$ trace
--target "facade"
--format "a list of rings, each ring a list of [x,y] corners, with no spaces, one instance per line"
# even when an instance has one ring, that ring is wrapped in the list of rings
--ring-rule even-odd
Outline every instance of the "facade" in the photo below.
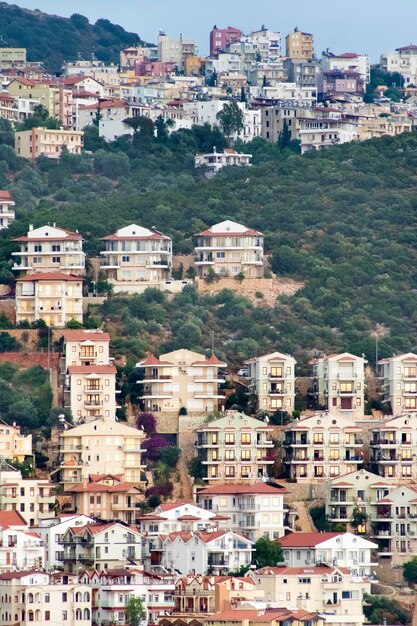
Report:
[[[362,430],[354,421],[348,418],[325,414],[316,414],[316,415],[293,422],[285,432],[283,444],[284,455],[283,462],[287,476],[296,481],[305,481],[320,480],[338,477],[356,470],[363,464],[363,447]]]
[[[36,533],[29,530],[29,526],[21,515],[16,511],[0,511],[0,573],[7,572],[13,569],[38,568],[43,566],[45,555],[45,550],[40,538]]]
[[[10,68],[22,66],[23,67],[27,65],[26,56],[26,48],[2,47],[0,49],[0,69],[5,70]]]
[[[323,407],[334,415],[344,415],[352,418],[364,416],[364,389],[365,385],[364,368],[366,362],[363,357],[359,357],[348,353],[340,353],[322,357],[313,362],[313,376],[316,380],[318,406]]]
[[[144,391],[142,398],[145,410],[155,412],[177,412],[182,408],[186,408],[188,413],[210,413],[222,409],[224,396],[218,386],[225,381],[221,370],[227,367],[227,364],[219,360],[214,354],[208,358],[202,354],[185,349],[181,349],[169,353],[163,354],[158,358],[151,354],[145,359],[137,363],[136,367],[145,369],[145,376],[143,381]]]
[[[414,452],[417,445],[417,413],[411,413],[384,420],[376,427],[370,431],[370,468],[385,479],[392,478],[402,482],[417,479],[417,460]]]
[[[17,511],[25,520],[31,526],[37,525],[39,521],[53,516],[55,503],[54,486],[46,479],[23,479],[21,472],[17,470],[0,459],[0,511]]]
[[[74,275],[83,275],[85,271],[85,254],[83,250],[83,238],[79,233],[70,231],[58,227],[54,224],[40,227],[35,229],[30,225],[27,235],[14,239],[21,249],[17,252],[12,252],[12,256],[18,257],[12,267],[13,271],[18,271],[23,275],[44,272],[57,272],[70,273]]]
[[[244,483],[253,483],[268,477],[268,469],[274,463],[273,448],[273,443],[271,435],[273,429],[264,422],[241,413],[227,413],[224,417],[209,422],[196,430],[197,441],[196,448],[198,458],[204,467],[204,480],[210,483],[214,481],[228,481]]]
[[[314,56],[314,37],[312,34],[299,31],[296,27],[293,32],[287,35],[285,40],[286,44],[286,57],[290,59],[312,59]]]
[[[144,228],[135,224],[131,224],[104,238],[106,250],[101,252],[104,258],[101,268],[105,271],[107,280],[112,284],[115,292],[139,293],[150,286],[159,287],[171,277],[172,257],[172,240],[158,231]]]
[[[317,78],[319,71],[319,61],[314,58],[305,59],[301,58],[288,58],[284,60],[284,68],[289,82],[293,82],[298,87],[307,87],[317,89]]]
[[[3,459],[15,461],[22,463],[29,458],[33,463],[32,440],[32,434],[25,435],[21,434],[20,426],[13,425],[11,426],[0,420],[0,455]]]
[[[245,626],[278,626],[282,624],[289,626],[322,626],[326,623],[324,617],[301,610],[293,610],[285,608],[264,608],[264,605],[260,611],[258,608],[240,608],[218,613],[208,617],[204,622],[205,626],[234,626],[237,624],[241,624]]]
[[[167,62],[176,64],[179,70],[183,69],[187,57],[197,55],[197,46],[195,42],[190,40],[184,40],[181,34],[179,40],[172,39],[160,30],[157,43],[158,47],[158,61],[163,62]]]
[[[223,153],[218,152],[214,149],[212,153],[198,154],[195,157],[195,167],[198,168],[202,167],[206,168],[206,176],[211,177],[224,167],[229,166],[250,166],[251,164],[252,155],[248,154],[238,153],[234,150],[230,149],[224,149]]]
[[[400,73],[404,80],[404,85],[398,85],[406,87],[417,83],[417,45],[412,44],[398,48],[393,52],[381,55],[381,68],[389,72],[396,72]]]
[[[383,359],[378,361],[378,375],[381,381],[383,400],[384,403],[390,403],[392,416],[397,416],[409,411],[415,411],[417,408],[417,355],[413,353],[406,353]]]
[[[64,566],[63,558],[64,554],[62,539],[65,533],[69,527],[79,527],[94,523],[94,520],[84,515],[70,514],[60,514],[55,517],[40,520],[38,525],[32,529],[38,534],[45,547],[45,552],[44,569],[49,570]]]
[[[366,84],[370,82],[370,59],[369,55],[363,55],[351,52],[347,52],[340,54],[335,54],[329,51],[327,51],[322,53],[321,64],[323,72],[334,70],[349,71],[358,73],[362,79],[363,83],[363,90],[365,92]]]
[[[15,212],[14,210],[15,204],[9,191],[0,190],[0,230],[8,228],[15,219]]]
[[[210,33],[210,56],[212,57],[217,55],[221,51],[225,50],[233,43],[237,42],[243,35],[242,31],[237,28],[229,26],[223,29],[216,26],[214,26]]]
[[[350,115],[345,115],[339,112],[324,112],[321,116],[317,115],[314,117],[308,116],[299,120],[299,136],[301,143],[301,155],[307,151],[313,149],[319,150],[328,147],[357,140],[358,138],[358,128],[357,117]]]
[[[284,497],[287,492],[285,489],[262,483],[253,485],[225,484],[216,485],[205,488],[197,492],[197,501],[200,506],[213,512],[218,515],[227,516],[229,527],[240,532],[253,541],[255,541],[261,537],[266,537],[270,539],[278,539],[285,534],[286,524],[286,511],[284,507]]]
[[[252,358],[245,362],[249,369],[249,391],[251,399],[251,405],[255,412],[258,410],[272,412],[278,411],[292,413],[294,409],[295,395],[295,368],[296,360],[291,356],[276,352],[265,355]]]
[[[195,253],[195,263],[196,275],[200,278],[206,277],[212,273],[222,276],[235,276],[242,273],[248,278],[263,278],[263,233],[232,221],[226,220],[196,234],[197,243],[194,249]]]
[[[15,302],[16,306],[16,323],[26,321],[30,323],[40,319],[45,321],[48,326],[62,328],[72,319],[82,323],[83,319],[83,297],[82,290],[83,280],[79,276],[55,272],[40,272],[26,275],[17,279],[16,284]]]
[[[18,77],[11,82],[8,87],[8,92],[12,97],[23,99],[23,98],[36,99],[47,109],[50,116],[58,119],[64,129],[72,129],[72,117],[73,95],[71,89],[67,88],[63,83],[46,81],[41,81]],[[46,130],[39,128],[37,131]],[[51,131],[54,132],[63,132],[61,131]]]
[[[62,130],[55,130],[37,127],[31,130],[15,132],[15,150],[17,155],[24,158],[34,160],[40,156],[44,156],[53,159],[59,159],[65,146],[70,154],[81,154],[83,142],[84,131]],[[71,110],[71,120],[72,118],[72,108]]]

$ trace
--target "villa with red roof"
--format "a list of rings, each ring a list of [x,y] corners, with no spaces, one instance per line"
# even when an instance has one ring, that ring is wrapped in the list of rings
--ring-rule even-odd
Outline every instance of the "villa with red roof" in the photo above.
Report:
[[[225,277],[229,276],[233,277],[242,273],[249,278],[263,278],[263,233],[230,220],[225,220],[206,229],[196,234],[197,242],[195,248],[195,259],[194,263],[197,277],[203,278],[213,273]]]
[[[45,556],[45,549],[38,534],[29,530],[29,527],[24,518],[16,511],[0,511],[0,573],[7,572],[13,569],[22,569],[26,567],[30,568],[42,566]]]
[[[185,349],[180,349],[169,353],[163,354],[158,358],[151,354],[146,358],[136,364],[137,368],[143,368],[145,372],[144,385],[144,393],[142,397],[144,410],[155,412],[177,412],[181,409],[186,409],[188,413],[210,413],[222,409],[224,396],[218,387],[224,380],[220,371],[227,367],[226,363],[219,360],[214,354],[209,357],[202,354]]]
[[[15,212],[14,210],[15,204],[9,191],[0,190],[0,230],[8,228],[11,223],[15,220]]]
[[[322,408],[329,411],[333,416],[341,415],[353,418],[363,417],[364,413],[365,359],[349,353],[345,352],[338,354],[332,354],[318,358],[313,363],[313,376],[316,380],[316,402],[317,408]]]

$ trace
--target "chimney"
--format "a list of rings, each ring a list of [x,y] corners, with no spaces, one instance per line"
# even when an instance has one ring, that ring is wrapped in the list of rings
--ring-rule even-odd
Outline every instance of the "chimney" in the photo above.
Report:
[[[33,231],[33,224],[29,224],[29,231]]]

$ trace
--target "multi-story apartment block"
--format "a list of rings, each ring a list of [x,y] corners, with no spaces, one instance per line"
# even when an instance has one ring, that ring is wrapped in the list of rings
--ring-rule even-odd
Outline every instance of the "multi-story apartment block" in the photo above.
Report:
[[[83,143],[84,131],[62,130],[49,129],[39,127],[24,131],[15,132],[15,150],[17,155],[23,158],[34,160],[40,156],[44,156],[53,159],[59,159],[65,146],[70,154],[81,154]],[[72,118],[72,108],[71,110],[71,120]]]
[[[16,323],[25,321],[30,323],[42,319],[48,326],[64,328],[68,321],[74,320],[83,323],[83,296],[82,291],[83,279],[79,276],[57,272],[38,272],[21,277],[16,280],[15,304],[16,308]]]
[[[395,488],[395,483],[387,481],[381,481],[381,477],[366,470],[362,469],[355,472],[343,475],[337,478],[330,480],[326,483],[326,495],[325,500],[326,514],[332,524],[351,524],[354,517],[355,512],[362,514],[364,522],[354,529],[358,533],[366,533],[370,528],[370,521],[376,512],[376,506],[379,501],[389,496],[390,491]]]
[[[14,68],[18,66],[23,67],[27,65],[26,56],[27,52],[26,48],[0,47],[0,69],[3,70]]]
[[[43,272],[57,272],[70,273],[74,275],[83,275],[85,271],[85,254],[83,250],[83,238],[79,233],[70,231],[49,224],[35,229],[30,225],[27,235],[12,240],[20,245],[20,250],[11,254],[18,258],[12,267],[12,270],[21,272],[21,275]]]
[[[114,420],[116,413],[116,392],[115,388],[116,378],[116,369],[114,365],[106,365],[84,364],[82,365],[70,365],[67,369],[67,373],[64,390],[64,403],[71,411],[74,418],[77,423],[103,418],[108,421]]]
[[[3,459],[15,461],[22,463],[29,458],[33,462],[32,439],[32,434],[25,435],[21,434],[20,426],[14,425],[11,426],[0,420],[0,455]]]
[[[220,371],[228,366],[227,364],[219,360],[214,354],[208,358],[202,354],[185,349],[181,349],[169,353],[163,354],[158,358],[151,354],[145,359],[137,363],[136,367],[143,368],[145,372],[143,401],[145,410],[156,412],[177,412],[182,408],[187,409],[187,413],[200,413],[217,411],[222,408],[223,393],[219,389],[219,384],[224,383],[224,378]]]
[[[284,454],[283,461],[287,476],[294,480],[308,481],[334,478],[355,471],[363,462],[363,442],[361,429],[352,419],[325,414],[317,414],[315,415],[292,423],[285,432],[285,437],[283,443]]]
[[[45,553],[44,568],[47,570],[53,570],[64,567],[64,549],[62,543],[63,536],[69,527],[79,527],[94,523],[94,519],[83,515],[63,513],[48,519],[42,519],[37,526],[31,528],[31,530],[36,531],[45,547]]]
[[[0,573],[18,569],[42,567],[45,559],[45,549],[39,535],[29,530],[29,526],[21,515],[16,510],[10,511],[0,511]]]
[[[417,45],[411,44],[406,46],[398,48],[393,52],[381,55],[381,68],[389,73],[398,72],[404,78],[404,85],[399,85],[399,87],[404,86],[415,85],[417,82]]]
[[[138,527],[144,536],[157,536],[161,534],[168,534],[173,532],[196,531],[217,531],[219,528],[230,527],[230,517],[226,514],[215,513],[206,507],[202,508],[191,502],[178,502],[164,503],[158,506],[153,513],[147,513],[140,516],[138,523]]]
[[[370,59],[369,55],[363,55],[351,52],[347,52],[340,54],[335,54],[327,50],[322,53],[321,64],[323,72],[327,71],[336,70],[349,71],[358,73],[361,77],[363,81],[363,88],[365,91],[366,84],[370,82]]]
[[[18,511],[31,527],[41,520],[54,516],[54,508],[55,502],[54,487],[48,479],[23,479],[20,471],[9,465],[5,461],[0,458],[0,511]]]
[[[306,59],[300,58],[288,58],[284,60],[283,66],[287,76],[287,80],[291,83],[295,83],[296,87],[307,87],[315,89],[317,88],[317,79],[320,67],[318,59],[312,58]]]
[[[233,43],[238,42],[243,35],[242,31],[237,28],[229,26],[223,29],[216,26],[214,26],[210,33],[210,57],[216,56],[219,52],[224,51]]]
[[[228,413],[228,414],[221,418],[207,423],[196,430],[197,441],[196,446],[197,455],[204,468],[204,475],[203,479],[209,483],[213,481],[227,481],[253,483],[268,477],[268,468],[274,463],[272,433],[273,429],[264,422],[238,412]]]
[[[56,471],[60,471],[60,480],[65,488],[87,481],[90,474],[102,474],[106,472],[113,475],[122,474],[126,482],[136,484],[141,482],[141,473],[143,469],[141,444],[145,438],[144,432],[110,419],[102,418],[62,431],[59,442],[59,466]]]
[[[61,368],[61,372],[65,374],[69,366],[80,365],[90,366],[93,365],[109,365],[112,361],[109,348],[110,336],[109,334],[98,329],[84,330],[79,330],[65,329],[62,333],[64,344],[64,354],[62,358]]]
[[[90,475],[89,479],[81,484],[77,484],[68,488],[66,493],[72,496],[73,503],[71,508],[79,514],[87,516],[99,517],[105,520],[116,519],[129,524],[135,524],[139,521],[140,509],[140,505],[143,500],[143,494],[140,488],[131,483],[126,482],[119,477],[109,474],[96,476]]]
[[[150,286],[157,287],[171,276],[172,261],[172,242],[170,238],[155,230],[150,230],[137,225],[131,224],[104,238],[106,250],[100,253],[105,257],[101,268],[106,272],[107,279],[113,286],[114,292],[127,292],[138,293]]]
[[[255,61],[258,57],[262,61],[271,61],[271,62],[279,60],[281,56],[281,33],[272,31],[263,27],[260,30],[251,32],[248,36],[244,37],[243,41],[254,45],[256,50],[255,57]]]
[[[99,570],[107,570],[113,568],[123,568],[129,565],[138,565],[141,560],[141,536],[135,527],[117,522],[112,522],[104,524],[90,524],[80,527],[70,527],[64,534],[62,541],[64,548],[64,562],[70,573],[77,572],[79,567],[92,568]]]
[[[79,584],[77,576],[65,576],[65,582],[55,582],[54,575],[38,570],[25,569],[21,571],[11,571],[0,575],[0,595],[2,599],[0,609],[0,621],[2,625],[7,626],[14,624],[25,626],[34,623],[44,623],[53,625],[64,624],[68,626],[90,626],[92,617],[91,606],[92,595],[91,590],[88,586]]]
[[[9,191],[0,190],[0,230],[8,228],[15,219],[15,212],[14,210],[15,204]]]
[[[175,63],[180,71],[183,69],[186,58],[190,56],[196,56],[197,52],[197,46],[195,42],[190,40],[184,40],[181,35],[179,40],[173,40],[163,32],[161,30],[158,36],[158,60],[162,62],[168,62]]]
[[[252,485],[226,484],[207,487],[197,492],[197,501],[203,508],[228,518],[228,524],[230,528],[237,530],[253,541],[263,536],[272,539],[277,539],[283,536],[287,527],[286,518],[286,511],[284,507],[284,495],[288,493],[285,489],[262,483]]]
[[[390,403],[391,407],[391,415],[397,416],[409,411],[413,411],[417,410],[417,355],[413,353],[407,353],[398,355],[378,361],[378,375],[381,381],[383,400],[384,403]]]
[[[257,608],[235,608],[208,616],[204,621],[204,626],[233,626],[237,623],[247,626],[278,626],[284,623],[288,626],[322,626],[326,623],[324,617],[318,614],[278,607],[279,608],[263,608],[260,610]]]
[[[205,168],[206,172],[205,174],[208,179],[220,171],[223,167],[230,166],[251,166],[252,155],[250,154],[239,153],[232,149],[226,149],[222,152],[217,152],[215,148],[212,153],[198,154],[195,157],[195,168]]]
[[[8,85],[8,92],[11,96],[22,99],[25,98],[36,99],[47,109],[50,116],[59,120],[64,129],[72,129],[72,91],[63,84],[38,81],[24,78],[17,77]]]
[[[292,533],[281,538],[279,542],[283,549],[284,561],[288,567],[302,567],[309,565],[322,564],[336,567],[347,568],[355,579],[373,578],[373,571],[377,564],[373,562],[372,551],[378,548],[377,544],[352,533],[321,532],[313,533]]]
[[[205,278],[212,272],[224,276],[235,276],[243,272],[247,278],[261,278],[263,274],[263,233],[232,221],[226,220],[196,234],[197,242],[195,249],[195,265],[197,277]]]
[[[354,115],[346,115],[339,111],[326,111],[322,109],[316,111],[315,117],[308,116],[299,119],[299,135],[301,143],[301,153],[303,154],[307,151],[313,149],[319,150],[323,148],[358,140],[358,118]]]
[[[317,402],[319,406],[324,408],[336,416],[341,415],[352,417],[360,417],[364,415],[364,391],[365,383],[364,366],[366,362],[363,357],[359,357],[346,352],[341,354],[333,354],[319,358],[313,362],[313,376],[316,380],[317,388]]]
[[[291,356],[276,352],[265,355],[252,358],[245,362],[249,369],[249,391],[251,399],[251,405],[255,412],[258,410],[273,412],[278,411],[290,413],[294,410],[295,392],[295,368],[296,360]]]
[[[302,32],[296,27],[293,32],[288,34],[285,39],[286,45],[286,57],[290,59],[312,59],[314,56],[314,38],[313,34]]]
[[[378,424],[378,426],[370,431],[370,467],[376,473],[385,478],[393,478],[398,480],[405,481],[417,478],[417,459],[415,453],[417,442],[417,413],[408,414],[386,419]]]

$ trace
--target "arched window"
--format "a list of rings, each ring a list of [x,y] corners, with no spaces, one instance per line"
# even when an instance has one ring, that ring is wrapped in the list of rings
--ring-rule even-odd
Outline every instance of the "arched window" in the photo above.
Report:
[[[90,594],[89,592],[85,592],[84,595],[84,602],[89,602],[90,600]]]
[[[90,610],[87,608],[85,608],[84,611],[84,620],[90,620]]]
[[[78,608],[76,611],[76,620],[82,620],[82,610]]]
[[[29,593],[28,596],[28,603],[33,603],[34,601],[34,597],[32,593]]]
[[[38,608],[35,612],[35,621],[40,621],[41,619],[41,612]]]
[[[82,600],[82,596],[81,592],[77,592],[75,596],[76,603],[77,602],[81,602]]]
[[[41,601],[41,595],[40,593],[36,593],[35,597],[35,601],[36,603],[40,603]]]
[[[28,614],[28,621],[32,622],[33,620],[34,622],[34,615],[33,611],[29,611]]]

